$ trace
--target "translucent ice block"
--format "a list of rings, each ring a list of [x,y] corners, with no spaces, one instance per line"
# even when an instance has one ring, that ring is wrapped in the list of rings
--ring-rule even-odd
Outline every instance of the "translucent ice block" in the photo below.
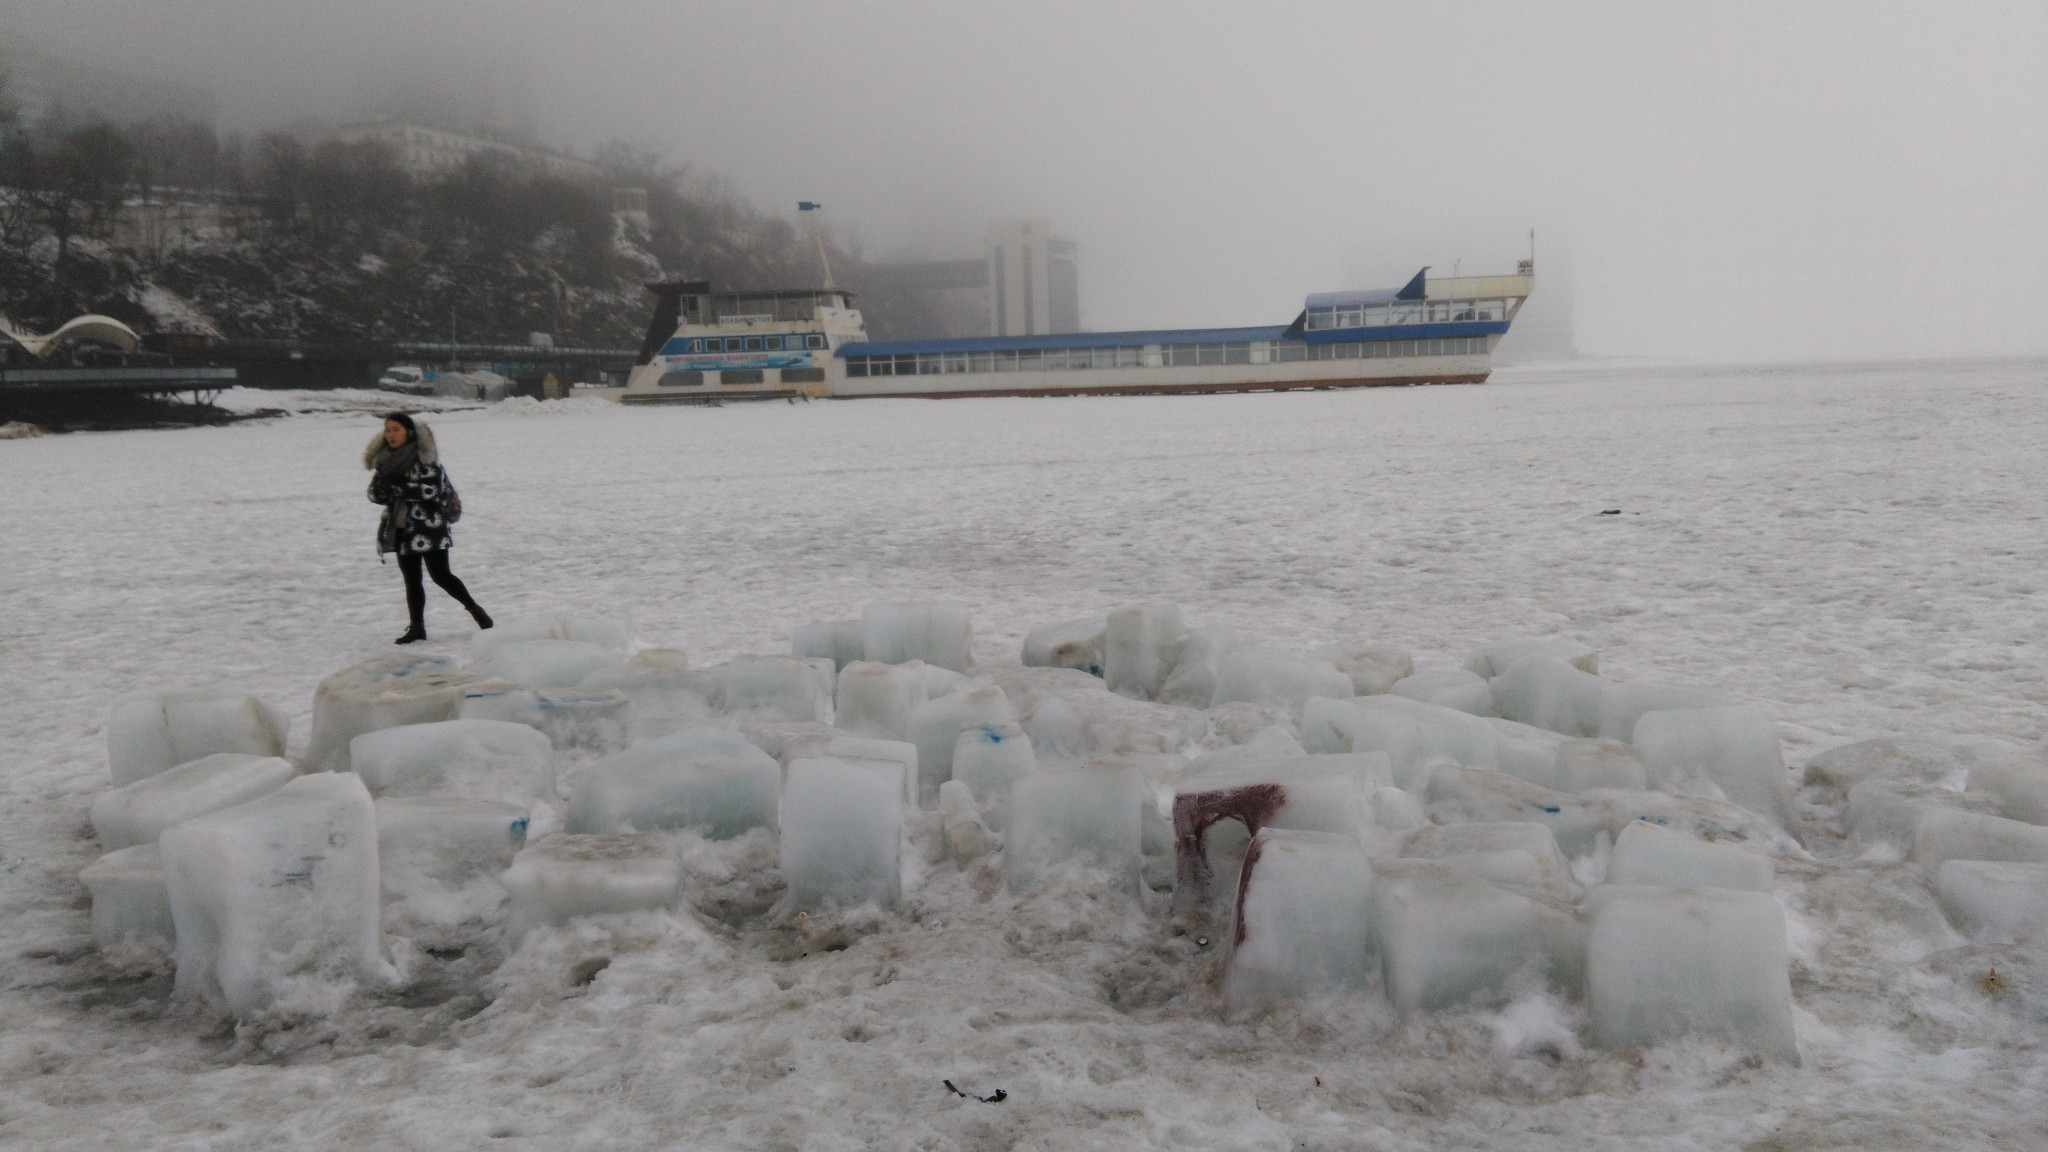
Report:
[[[221,752],[273,757],[284,755],[289,720],[282,712],[253,696],[222,689],[181,689],[140,692],[123,696],[113,705],[108,724],[109,767],[114,784],[121,787],[188,762]]]
[[[1218,666],[1215,693],[1211,703],[1245,702],[1282,705],[1297,715],[1310,699],[1318,697],[1348,699],[1353,691],[1351,678],[1328,662],[1300,653],[1269,647],[1239,645],[1222,657]]]
[[[833,722],[835,707],[817,670],[801,658],[776,656],[739,656],[710,670],[719,674],[722,681],[721,708],[735,716],[792,721]]]
[[[901,763],[825,757],[792,762],[781,808],[780,867],[788,887],[787,906],[795,910],[872,903],[888,909],[900,900],[900,846],[902,838],[904,777]]]
[[[1674,782],[1701,777],[1719,787],[1731,801],[1773,818],[1789,829],[1793,824],[1791,785],[1774,725],[1768,713],[1756,706],[1647,712],[1637,723],[1632,741],[1642,757],[1651,787],[1669,791]]]
[[[1519,659],[1491,681],[1495,707],[1503,717],[1574,737],[1591,737],[1599,734],[1604,681],[1557,657],[1536,655]]]
[[[374,797],[431,795],[500,802],[522,806],[556,801],[555,752],[547,737],[534,728],[508,721],[465,719],[384,729],[358,736],[350,743],[350,767]]]
[[[1402,858],[1429,859],[1513,891],[1547,896],[1566,901],[1576,901],[1581,891],[1549,827],[1533,822],[1485,822],[1425,826],[1408,834],[1401,848]]]
[[[1816,755],[1806,764],[1804,783],[1846,793],[1857,784],[1867,780],[1906,780],[1934,784],[1952,776],[1960,778],[1965,770],[1962,761],[1949,750],[1922,741],[1893,738],[1878,738],[1835,747]]]
[[[1942,864],[1937,871],[1937,890],[1943,911],[1957,928],[1978,942],[2048,942],[2048,864],[2038,863],[1952,859]],[[99,929],[97,891],[95,895],[95,929]]]
[[[1388,691],[1392,694],[1484,717],[1495,716],[1496,707],[1492,689],[1487,681],[1465,668],[1434,670],[1411,675],[1391,685]]]
[[[1029,667],[1051,667],[1075,669],[1099,677],[1103,674],[1107,615],[1097,615],[1031,629],[1023,642],[1022,663]]]
[[[1139,888],[1141,853],[1141,805],[1147,799],[1139,770],[1129,763],[1034,772],[1017,782],[1012,795],[1005,853],[1006,886],[1013,892],[1024,892],[1037,885],[1052,866],[1082,859],[1109,872],[1119,886],[1136,895]]]
[[[906,739],[905,719],[914,707],[927,701],[927,687],[922,662],[913,660],[907,663],[890,664],[870,661],[853,662],[840,672],[837,685],[836,724],[853,734],[895,740]]]
[[[257,800],[177,824],[160,835],[159,846],[177,934],[176,991],[223,1004],[240,1016],[268,1007],[285,980],[308,973],[388,984],[396,975],[382,956],[377,831],[371,797],[354,773],[320,773],[299,777]]]
[[[575,784],[567,824],[567,831],[584,834],[692,828],[712,838],[730,838],[755,827],[774,827],[782,775],[780,763],[733,731],[719,728],[696,728],[646,743],[592,764]]]
[[[191,818],[245,803],[283,786],[299,774],[290,762],[281,758],[232,753],[213,754],[101,794],[91,807],[91,820],[103,849],[111,851],[137,845],[155,845],[162,830]]]
[[[1991,795],[1997,799],[2002,815],[2036,825],[2048,825],[2048,767],[2023,762],[2012,764],[1984,764],[1970,768],[1967,785],[1969,791]]]
[[[1155,699],[1177,663],[1188,635],[1177,604],[1154,601],[1117,608],[1108,614],[1105,627],[1104,684],[1111,691],[1148,700]]]
[[[1517,660],[1527,656],[1538,655],[1559,658],[1590,674],[1598,674],[1598,656],[1593,650],[1574,641],[1555,638],[1537,638],[1500,642],[1484,646],[1469,657],[1463,666],[1488,680],[1505,673]]]
[[[963,731],[985,724],[1012,724],[1016,718],[1002,689],[992,685],[978,685],[968,690],[931,699],[910,709],[904,716],[905,735],[916,747],[921,780],[919,787],[921,798],[935,800],[939,785],[953,776],[954,751]]]
[[[81,871],[78,878],[92,896],[91,927],[98,946],[104,950],[137,943],[169,953],[175,946],[175,927],[158,846],[153,840],[108,853]]]
[[[538,927],[562,924],[578,917],[672,908],[681,894],[682,865],[665,837],[651,834],[617,834],[595,835],[557,834],[526,846],[499,879],[511,900],[510,930],[515,939]]]
[[[1534,785],[1503,773],[1472,770],[1445,765],[1431,770],[1425,793],[1430,816],[1442,822],[1533,822],[1549,827],[1561,850],[1573,857],[1592,851],[1597,837],[1608,826],[1603,808],[1584,799]]]
[[[1589,1008],[1594,1041],[1607,1049],[1633,1049],[1698,1033],[1743,1046],[1763,1055],[1798,1062],[1783,911],[1775,899],[1763,893],[1717,889],[1606,886],[1595,909],[1587,959]]]
[[[1242,1005],[1368,985],[1373,968],[1369,916],[1373,870],[1361,846],[1349,836],[1268,828],[1259,832],[1247,849],[1238,885],[1234,941],[1228,964],[1225,990],[1233,1002]]]
[[[1392,647],[1354,642],[1343,642],[1322,646],[1311,651],[1311,655],[1329,662],[1352,679],[1355,696],[1383,695],[1391,691],[1393,684],[1414,674],[1413,657],[1404,650]]]
[[[497,879],[524,846],[529,820],[528,808],[499,802],[431,796],[385,797],[375,801],[381,884],[385,921],[418,939],[421,929],[497,923],[505,894]]]
[[[1227,625],[1190,628],[1178,660],[1158,694],[1161,703],[1206,709],[1216,703],[1217,686],[1223,662],[1238,646],[1235,629]]]
[[[880,601],[864,605],[862,616],[862,659],[887,665],[919,661],[962,673],[972,665],[971,650],[972,631],[968,611],[962,604],[940,601],[892,602]]]
[[[550,639],[534,639],[498,643],[481,652],[475,667],[479,673],[534,688],[574,688],[596,671],[623,665],[626,656],[616,649],[579,641]]]
[[[1380,861],[1373,876],[1371,922],[1388,999],[1403,1013],[1504,1002],[1518,973],[1528,970],[1567,990],[1576,985],[1583,958],[1583,932],[1571,916],[1544,904],[1435,861]]]
[[[1305,708],[1302,724],[1302,744],[1312,752],[1385,752],[1389,757],[1396,786],[1419,793],[1425,788],[1429,769],[1442,761],[1489,771],[1498,769],[1498,736],[1487,720],[1458,711],[1389,694],[1348,700],[1312,699]]]
[[[991,828],[999,832],[1005,828],[1008,803],[1017,782],[1036,770],[1036,761],[1029,737],[1013,722],[977,724],[961,730],[952,757],[952,778],[965,784],[983,810]]]
[[[631,699],[621,690],[507,688],[473,690],[465,696],[460,719],[509,722],[529,726],[544,735],[558,752],[583,752],[595,756],[609,755],[628,746],[632,729]]]
[[[1774,866],[1769,856],[1730,844],[1705,842],[1692,836],[1645,821],[1636,821],[1624,830],[1614,846],[1607,876],[1609,884],[1728,889],[1770,893],[1774,882]]]
[[[556,613],[499,623],[494,628],[477,634],[472,647],[479,657],[500,646],[532,640],[559,640],[586,643],[621,651],[629,646],[632,630],[621,622]]]
[[[857,619],[843,621],[816,623],[799,626],[792,632],[792,654],[799,657],[831,658],[834,662],[836,670],[843,670],[850,662],[866,659],[863,635],[863,621]]]
[[[347,770],[350,741],[357,735],[386,728],[456,719],[470,690],[513,686],[456,669],[447,657],[392,654],[358,664],[327,677],[316,688],[306,767],[310,772]]]
[[[1597,737],[1631,743],[1637,722],[1648,712],[1684,709],[1731,706],[1733,702],[1705,689],[1648,682],[1626,682],[1602,681]]]

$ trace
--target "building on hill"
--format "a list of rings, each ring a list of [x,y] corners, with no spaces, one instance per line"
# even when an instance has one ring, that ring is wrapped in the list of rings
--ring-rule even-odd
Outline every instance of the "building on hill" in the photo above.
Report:
[[[113,216],[107,240],[115,249],[160,253],[172,245],[214,233],[228,232],[251,225],[260,217],[261,209],[253,204],[238,202],[224,193],[153,187],[147,196],[130,196]]]
[[[1056,237],[1047,219],[1036,218],[993,222],[987,228],[983,257],[976,259],[875,263],[866,268],[871,282],[865,286],[873,298],[901,302],[902,309],[926,321],[926,329],[901,335],[948,337],[1035,335],[1081,331],[1077,247],[1072,241]],[[885,320],[877,329],[888,330],[893,326]]]
[[[1039,218],[993,222],[989,227],[986,242],[989,285],[989,334],[995,336],[1070,333],[1080,331],[1077,252],[1074,242],[1054,237],[1047,219]]]
[[[472,157],[496,157],[571,179],[595,179],[601,172],[596,164],[565,153],[526,144],[409,121],[379,121],[341,127],[334,132],[335,138],[348,143],[380,143],[390,148],[401,168],[416,179],[435,179],[459,170]]]

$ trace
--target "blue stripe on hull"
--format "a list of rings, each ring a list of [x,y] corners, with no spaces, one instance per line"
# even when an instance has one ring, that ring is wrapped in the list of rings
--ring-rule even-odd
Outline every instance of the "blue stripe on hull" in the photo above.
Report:
[[[1231,328],[1046,334],[925,340],[875,341],[842,345],[835,351],[838,357],[1039,350],[1054,349],[1240,342],[1280,340],[1286,335],[1286,325]]]
[[[1488,321],[1449,322],[1364,328],[1326,329],[1304,332],[1302,338],[1309,344],[1356,343],[1502,334],[1509,330],[1509,321]]]

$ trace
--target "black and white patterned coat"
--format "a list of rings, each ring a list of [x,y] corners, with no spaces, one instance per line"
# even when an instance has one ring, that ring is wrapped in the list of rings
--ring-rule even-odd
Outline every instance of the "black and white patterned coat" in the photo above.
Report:
[[[422,422],[417,427],[419,449],[416,461],[394,481],[387,482],[376,467],[383,444],[381,432],[366,452],[366,461],[373,468],[367,498],[387,509],[378,526],[378,551],[417,554],[452,549],[453,541],[447,514],[452,488],[445,468],[439,462],[431,430]]]

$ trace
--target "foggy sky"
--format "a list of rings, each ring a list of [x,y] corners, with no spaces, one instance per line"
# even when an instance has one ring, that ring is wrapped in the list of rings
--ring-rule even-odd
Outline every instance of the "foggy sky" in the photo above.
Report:
[[[0,0],[0,21],[53,50],[206,84],[218,92],[224,125],[252,129],[303,115],[348,121],[393,69],[504,78],[550,142],[584,148],[617,137],[725,177],[761,207],[790,215],[797,198],[815,199],[873,255],[975,256],[988,218],[1040,214],[1080,244],[1084,321],[1091,328],[1286,322],[1309,290],[1398,285],[1418,267],[1509,272],[1537,229],[1539,276],[1569,264],[1579,348],[1592,354],[1737,360],[2048,354],[2048,3],[1759,4],[1233,3],[710,3],[681,0]]]

